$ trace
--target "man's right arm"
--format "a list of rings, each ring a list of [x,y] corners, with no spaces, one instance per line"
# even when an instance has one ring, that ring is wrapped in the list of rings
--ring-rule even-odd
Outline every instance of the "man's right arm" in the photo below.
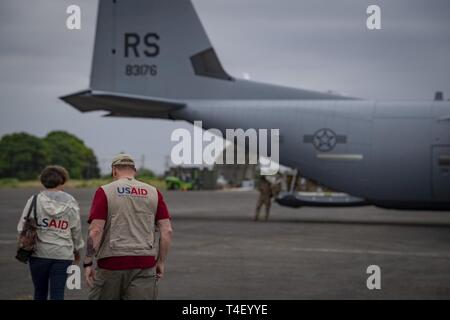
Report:
[[[159,246],[159,250],[157,260],[156,270],[156,274],[158,278],[162,278],[164,274],[165,266],[165,261],[171,244],[173,232],[170,219],[171,219],[167,206],[161,193],[158,190],[158,206],[156,216],[156,222],[158,226],[160,234]]]
[[[170,219],[165,219],[157,221],[160,233],[159,250],[157,261],[157,268],[156,272],[158,278],[162,278],[164,274],[165,265],[165,261],[171,244],[172,236],[173,232],[171,224]]]

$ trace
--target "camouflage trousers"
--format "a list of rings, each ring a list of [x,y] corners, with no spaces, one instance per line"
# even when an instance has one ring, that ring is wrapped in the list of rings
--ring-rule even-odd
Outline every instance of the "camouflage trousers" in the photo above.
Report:
[[[260,195],[257,201],[255,216],[255,218],[253,219],[258,220],[259,218],[260,212],[263,205],[265,206],[265,220],[267,221],[269,217],[271,205],[271,197],[264,196]]]

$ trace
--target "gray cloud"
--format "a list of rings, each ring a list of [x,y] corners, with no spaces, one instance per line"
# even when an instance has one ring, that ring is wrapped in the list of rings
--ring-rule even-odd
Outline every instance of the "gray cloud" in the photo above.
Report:
[[[375,0],[326,0],[194,0],[194,4],[224,65],[229,72],[238,77],[247,72],[255,80],[320,90],[333,90],[350,95],[372,99],[431,99],[435,90],[444,90],[450,96],[450,2],[446,0]],[[184,123],[156,120],[106,119],[97,114],[82,114],[60,101],[56,97],[88,87],[96,20],[97,2],[89,0],[42,0],[38,1],[2,0],[0,4],[0,135],[18,131],[27,131],[41,136],[54,129],[68,130],[78,135],[94,148],[105,169],[109,158],[117,152],[126,151],[138,156],[146,154],[147,164],[161,172],[171,147],[168,143],[171,131],[177,127],[190,127]],[[365,11],[368,5],[377,3],[382,9],[382,31],[368,31],[365,27]],[[69,31],[65,28],[66,6],[77,3],[82,9],[82,31]]]

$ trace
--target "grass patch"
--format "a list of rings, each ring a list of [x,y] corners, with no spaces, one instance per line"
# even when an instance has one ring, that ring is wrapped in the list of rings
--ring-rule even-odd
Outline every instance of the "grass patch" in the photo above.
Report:
[[[43,187],[38,180],[24,181],[19,181],[18,179],[10,178],[0,179],[0,189],[11,188],[38,188]],[[112,178],[100,178],[102,179],[79,180],[75,179],[71,180],[67,183],[66,187],[71,188],[97,188],[101,186],[109,183],[113,181]],[[158,189],[163,190],[166,188],[165,183],[163,178],[153,178],[143,177],[137,179],[141,181],[150,184]]]

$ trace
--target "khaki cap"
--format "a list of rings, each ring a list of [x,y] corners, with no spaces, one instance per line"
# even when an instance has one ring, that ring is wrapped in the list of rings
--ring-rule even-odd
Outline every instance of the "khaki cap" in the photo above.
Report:
[[[112,166],[120,165],[124,165],[135,166],[135,163],[131,155],[122,153],[117,155],[112,159]]]

